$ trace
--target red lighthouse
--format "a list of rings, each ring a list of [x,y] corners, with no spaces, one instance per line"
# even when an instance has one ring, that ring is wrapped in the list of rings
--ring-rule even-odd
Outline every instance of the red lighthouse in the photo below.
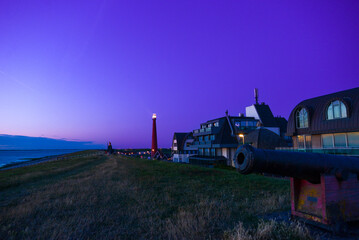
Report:
[[[155,112],[152,116],[153,123],[152,136],[152,144],[151,153],[151,157],[152,159],[158,150],[157,143],[157,139],[156,122],[156,116]]]

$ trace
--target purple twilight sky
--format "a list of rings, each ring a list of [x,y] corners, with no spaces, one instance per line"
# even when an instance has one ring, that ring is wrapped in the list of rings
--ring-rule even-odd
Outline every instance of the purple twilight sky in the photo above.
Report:
[[[291,1],[212,1],[100,0],[66,1],[10,0],[0,2],[0,134],[35,136],[106,143],[109,139],[116,148],[151,148],[152,112],[157,113],[158,147],[170,147],[173,132],[191,131],[207,120],[223,116],[227,108],[232,116],[245,112],[245,107],[254,103],[253,88],[259,88],[260,100],[269,104],[274,114],[288,117],[293,107],[302,100],[309,98],[359,86],[359,0]]]

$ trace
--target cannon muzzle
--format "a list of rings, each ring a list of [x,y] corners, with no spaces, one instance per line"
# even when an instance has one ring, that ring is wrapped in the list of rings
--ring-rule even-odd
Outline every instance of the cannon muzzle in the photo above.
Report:
[[[342,156],[326,154],[293,152],[271,150],[257,149],[249,145],[243,145],[237,149],[235,156],[235,166],[239,172],[243,174],[258,173],[264,173],[278,175],[288,177],[293,177],[307,180],[312,183],[319,183],[321,174],[326,174],[335,175],[339,181],[345,180],[349,173],[353,173],[359,175],[359,157]]]

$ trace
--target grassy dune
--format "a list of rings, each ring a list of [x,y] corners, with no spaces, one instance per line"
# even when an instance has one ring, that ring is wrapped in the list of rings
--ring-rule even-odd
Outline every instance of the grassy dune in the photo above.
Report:
[[[301,224],[289,224],[261,220],[261,216],[274,212],[289,210],[289,184],[287,180],[273,179],[255,175],[243,176],[233,171],[218,169],[208,169],[199,167],[162,162],[137,159],[120,156],[100,156],[50,162],[32,166],[0,172],[0,239],[165,239],[310,239],[310,234]]]

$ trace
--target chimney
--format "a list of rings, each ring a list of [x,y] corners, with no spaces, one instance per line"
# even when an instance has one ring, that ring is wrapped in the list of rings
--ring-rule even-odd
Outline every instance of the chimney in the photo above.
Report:
[[[258,94],[258,90],[256,87],[254,90],[255,103],[258,104],[259,103],[258,100],[258,96],[259,98]]]

